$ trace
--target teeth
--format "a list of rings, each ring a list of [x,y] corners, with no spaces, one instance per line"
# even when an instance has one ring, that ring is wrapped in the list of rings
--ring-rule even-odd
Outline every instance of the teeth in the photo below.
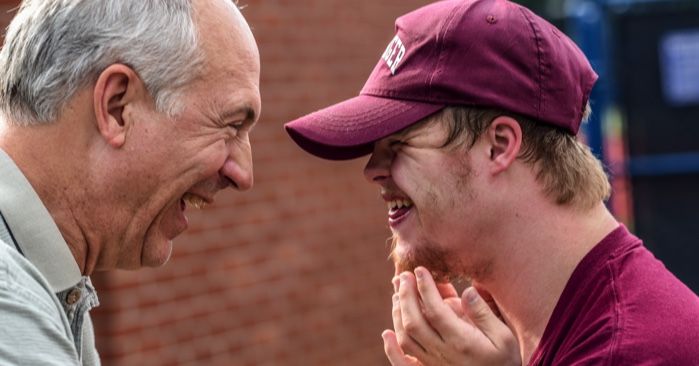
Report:
[[[198,209],[202,209],[206,204],[205,200],[202,198],[193,194],[189,193],[185,193],[182,198],[187,205],[188,206]]]
[[[399,199],[397,200],[392,200],[387,202],[387,206],[388,210],[394,210],[399,209],[403,207],[410,207],[414,204],[408,199]]]

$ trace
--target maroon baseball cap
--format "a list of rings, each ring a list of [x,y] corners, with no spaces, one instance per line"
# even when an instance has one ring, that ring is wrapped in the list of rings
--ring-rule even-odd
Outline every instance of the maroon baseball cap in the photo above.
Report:
[[[326,159],[339,160],[356,158],[372,152],[374,142],[403,129],[448,106],[472,106],[498,108],[526,116],[561,128],[572,134],[577,134],[592,87],[597,77],[583,53],[569,38],[553,26],[524,7],[505,0],[444,0],[425,6],[398,18],[396,22],[396,33],[358,96],[289,122],[284,126],[292,139],[307,152]]]

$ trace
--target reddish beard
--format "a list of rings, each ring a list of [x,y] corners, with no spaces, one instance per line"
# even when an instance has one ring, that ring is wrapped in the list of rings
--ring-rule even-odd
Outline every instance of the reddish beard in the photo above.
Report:
[[[414,272],[415,268],[421,266],[430,271],[436,283],[444,283],[463,279],[462,275],[458,273],[454,273],[448,263],[449,253],[435,245],[428,245],[411,248],[407,253],[399,254],[397,250],[398,237],[394,235],[392,239],[390,258],[393,262],[396,269],[396,274],[407,271]]]

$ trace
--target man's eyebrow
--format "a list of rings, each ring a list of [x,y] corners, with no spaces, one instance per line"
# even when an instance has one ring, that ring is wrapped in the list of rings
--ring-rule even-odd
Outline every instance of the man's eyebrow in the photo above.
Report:
[[[255,121],[257,116],[255,110],[250,106],[246,106],[226,112],[221,115],[221,119],[224,120],[230,119],[238,116],[242,113],[245,114],[245,120]]]

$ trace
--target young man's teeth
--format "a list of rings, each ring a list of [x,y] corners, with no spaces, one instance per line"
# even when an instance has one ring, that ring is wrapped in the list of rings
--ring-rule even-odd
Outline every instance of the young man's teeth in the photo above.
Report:
[[[405,199],[401,199],[399,200],[392,200],[387,202],[387,206],[389,210],[394,210],[399,209],[403,207],[408,207],[412,206],[412,202],[409,200]]]
[[[197,209],[199,209],[203,208],[206,204],[206,203],[203,198],[200,197],[189,193],[185,193],[183,197],[183,199],[187,205]]]

